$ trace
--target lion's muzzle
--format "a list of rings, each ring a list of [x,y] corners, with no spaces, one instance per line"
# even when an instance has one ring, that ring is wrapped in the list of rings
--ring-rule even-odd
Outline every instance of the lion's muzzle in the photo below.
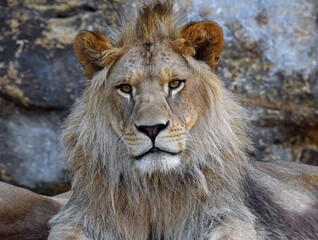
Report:
[[[158,124],[151,126],[146,126],[142,125],[138,126],[136,124],[136,128],[138,131],[143,133],[150,138],[154,145],[155,139],[159,133],[161,131],[167,128],[169,124],[169,121],[164,124]]]

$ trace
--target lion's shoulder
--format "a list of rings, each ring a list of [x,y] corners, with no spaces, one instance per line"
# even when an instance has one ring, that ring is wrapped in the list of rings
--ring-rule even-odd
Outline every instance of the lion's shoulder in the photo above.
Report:
[[[266,236],[271,236],[271,239],[317,239],[318,205],[318,189],[317,187],[318,167],[296,163],[286,162],[253,162],[251,172],[246,176],[244,187],[244,193],[246,197],[246,202],[247,206],[255,216],[257,223],[268,232]]]
[[[252,180],[255,184],[256,187],[266,194],[267,198],[275,205],[283,209],[283,211],[289,212],[298,215],[302,215],[311,212],[312,208],[317,210],[318,204],[318,167],[292,162],[253,162]],[[317,218],[318,216],[318,211],[317,212]]]
[[[268,180],[274,178],[288,185],[306,189],[308,190],[317,191],[318,185],[318,166],[307,165],[301,163],[281,161],[269,162],[262,162],[254,161],[253,165],[264,178]]]

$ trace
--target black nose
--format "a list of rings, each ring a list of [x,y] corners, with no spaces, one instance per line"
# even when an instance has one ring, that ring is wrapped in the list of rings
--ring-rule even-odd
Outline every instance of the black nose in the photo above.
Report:
[[[154,144],[155,139],[159,133],[159,132],[163,130],[168,126],[169,122],[169,121],[165,124],[159,124],[151,126],[147,126],[143,125],[138,126],[136,125],[137,130],[143,133],[149,137]]]

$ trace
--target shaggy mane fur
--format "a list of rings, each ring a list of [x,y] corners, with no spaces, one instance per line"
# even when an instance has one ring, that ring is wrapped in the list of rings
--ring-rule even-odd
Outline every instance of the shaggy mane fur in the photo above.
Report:
[[[251,240],[260,239],[290,240],[317,239],[318,217],[316,192],[308,190],[309,179],[317,180],[317,171],[296,165],[298,172],[305,180],[295,183],[291,170],[276,170],[272,167],[259,169],[251,164],[247,155],[250,144],[244,111],[229,91],[225,90],[213,70],[223,47],[222,31],[217,24],[207,21],[183,25],[177,23],[172,1],[156,1],[142,7],[135,22],[125,27],[114,47],[106,37],[96,32],[81,32],[74,42],[75,55],[84,69],[84,74],[91,80],[82,96],[78,99],[65,123],[62,141],[65,157],[72,176],[73,194],[68,204],[51,222],[53,227],[48,240],[85,239],[103,240],[128,239],[207,239],[211,240],[228,239]],[[164,158],[159,155],[146,158],[147,163],[162,166],[163,170],[141,171],[137,164],[138,154],[133,154],[125,136],[141,136],[147,140],[146,147],[151,144],[150,139],[138,132],[136,117],[149,121],[138,126],[153,127],[164,124],[153,118],[154,114],[142,115],[141,110],[155,109],[162,102],[170,107],[157,108],[164,113],[153,112],[163,119],[166,127],[171,119],[171,127],[166,129],[150,146],[155,147],[159,140],[166,144],[180,144],[182,150],[174,151],[175,155]],[[139,100],[125,105],[134,96],[118,92],[108,86],[115,87],[126,65],[129,73],[141,66],[135,89],[139,88]],[[162,90],[161,81],[168,86],[174,76],[157,77],[159,71],[177,71],[171,67],[177,60],[180,64],[173,67],[186,72],[187,85],[182,88],[175,99]],[[153,148],[143,150],[143,142],[135,144],[137,137],[131,141],[143,154]],[[162,159],[169,161],[177,159],[177,163],[170,168],[163,164]],[[120,122],[125,120],[126,131],[119,131]],[[152,52],[155,60],[164,65],[152,64]],[[170,135],[182,136],[181,142]],[[150,93],[157,97],[150,101]],[[282,178],[274,178],[275,171]],[[140,111],[130,111],[136,106]],[[125,115],[116,111],[125,111]],[[170,115],[163,115],[171,110]],[[152,81],[158,77],[158,82]],[[187,115],[191,121],[186,121]]]
[[[120,239],[159,239],[163,237],[169,239],[205,239],[227,214],[239,219],[253,219],[247,210],[242,207],[244,199],[240,187],[247,165],[246,149],[249,145],[243,110],[233,99],[232,95],[221,87],[220,81],[206,64],[197,62],[191,57],[185,58],[192,70],[199,75],[207,89],[206,108],[199,121],[187,137],[187,149],[182,158],[183,163],[176,171],[166,174],[156,173],[142,176],[131,166],[131,162],[127,157],[125,147],[122,142],[112,130],[107,120],[112,117],[110,110],[103,107],[106,101],[103,97],[106,80],[110,66],[96,74],[82,96],[76,103],[65,123],[62,141],[68,165],[72,173],[72,186],[74,193],[69,203],[62,212],[51,221],[56,225],[70,223],[86,231],[94,239],[107,239],[116,236]],[[183,27],[175,25],[172,1],[157,2],[142,7],[135,23],[124,30],[117,46],[125,46],[136,39],[145,43],[167,39],[176,39],[178,31]],[[190,226],[196,225],[195,232]]]
[[[178,22],[177,14],[173,12],[173,1],[163,1],[161,2],[157,1],[149,4],[145,4],[141,7],[139,11],[138,16],[135,22],[123,28],[123,32],[120,34],[121,38],[119,42],[120,46],[136,41],[136,40],[148,43],[158,40],[169,39],[173,40],[177,38],[177,34],[179,29]]]

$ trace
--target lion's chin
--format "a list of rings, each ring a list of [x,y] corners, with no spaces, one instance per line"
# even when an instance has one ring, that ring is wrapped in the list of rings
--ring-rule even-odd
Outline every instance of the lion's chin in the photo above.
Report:
[[[136,168],[142,175],[147,174],[151,174],[157,172],[163,173],[165,174],[175,170],[179,166],[181,161],[178,155],[173,155],[168,153],[162,152],[155,152],[157,153],[152,153],[144,155],[141,159],[135,161],[135,166]]]

